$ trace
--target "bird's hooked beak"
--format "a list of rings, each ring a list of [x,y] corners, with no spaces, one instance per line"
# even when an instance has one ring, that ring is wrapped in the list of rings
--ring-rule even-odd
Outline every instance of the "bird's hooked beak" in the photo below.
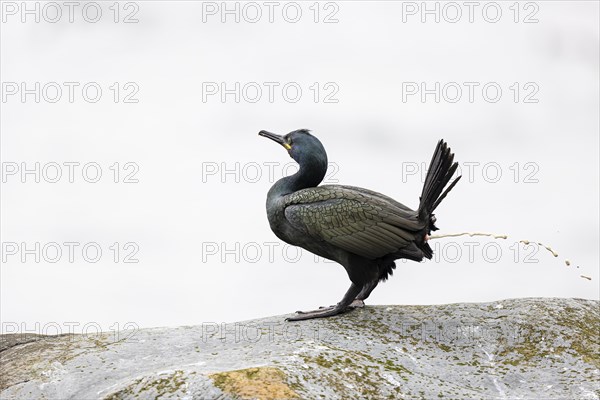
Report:
[[[287,143],[286,142],[282,136],[263,130],[259,131],[259,136],[265,137],[270,139],[278,143],[288,150],[290,150],[291,146]]]

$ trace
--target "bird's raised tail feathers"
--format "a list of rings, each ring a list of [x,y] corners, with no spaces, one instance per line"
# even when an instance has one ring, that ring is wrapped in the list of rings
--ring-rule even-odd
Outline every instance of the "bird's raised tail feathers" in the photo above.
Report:
[[[434,152],[425,180],[418,210],[418,215],[421,220],[426,220],[431,219],[430,230],[434,230],[438,229],[434,225],[435,217],[432,217],[432,213],[449,192],[456,184],[462,176],[457,177],[448,187],[444,192],[444,189],[457,169],[458,163],[453,161],[454,155],[444,140],[440,140]]]

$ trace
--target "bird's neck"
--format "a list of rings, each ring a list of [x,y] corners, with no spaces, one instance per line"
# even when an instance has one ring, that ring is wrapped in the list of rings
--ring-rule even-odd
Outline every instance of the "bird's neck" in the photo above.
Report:
[[[268,199],[274,199],[297,191],[303,189],[317,186],[321,183],[325,176],[327,168],[327,162],[317,164],[306,164],[300,163],[300,167],[299,171],[292,175],[283,178],[279,180],[273,185],[268,194]]]

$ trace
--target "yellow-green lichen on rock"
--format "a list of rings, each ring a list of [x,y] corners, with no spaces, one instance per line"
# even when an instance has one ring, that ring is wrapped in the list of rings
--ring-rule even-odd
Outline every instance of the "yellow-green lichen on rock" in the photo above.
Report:
[[[297,393],[286,383],[286,376],[284,372],[277,368],[273,367],[257,367],[216,373],[209,375],[216,387],[227,393],[243,399],[277,400],[284,399],[295,399],[299,397]]]

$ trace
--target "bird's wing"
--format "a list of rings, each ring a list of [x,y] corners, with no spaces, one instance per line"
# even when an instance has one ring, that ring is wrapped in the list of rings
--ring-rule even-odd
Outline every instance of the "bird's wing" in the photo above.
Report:
[[[390,202],[388,198],[375,192],[368,192],[345,186],[330,185],[304,189],[286,196],[285,217],[293,226],[313,237],[327,242],[354,254],[373,259],[394,253],[408,245],[417,238],[417,232],[423,229],[425,225],[419,220],[416,212],[404,206],[399,207],[397,202]]]

